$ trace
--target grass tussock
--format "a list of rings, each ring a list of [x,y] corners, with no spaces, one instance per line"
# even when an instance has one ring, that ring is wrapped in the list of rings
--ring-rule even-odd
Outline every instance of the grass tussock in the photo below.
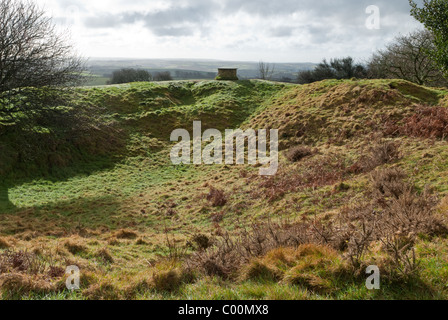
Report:
[[[114,263],[114,259],[110,252],[107,248],[101,248],[103,249],[99,249],[95,254],[95,256],[102,260],[105,263],[109,264]]]
[[[20,273],[9,273],[5,274],[0,274],[0,290],[2,294],[2,299],[18,299],[24,296],[28,295],[32,293],[37,294],[48,294],[57,291],[57,287],[55,283],[52,283],[44,279],[38,277]]]
[[[83,295],[90,300],[120,300],[122,297],[120,290],[109,280],[103,280],[98,283],[93,284],[87,289],[83,290]]]
[[[28,251],[16,251],[8,250],[0,253],[0,291],[4,299],[16,299],[31,294],[47,294],[60,291],[58,283],[64,276],[65,270],[58,258],[50,254],[45,255],[27,252]]]
[[[307,146],[300,145],[292,148],[288,150],[285,154],[286,158],[291,162],[298,162],[307,157],[312,155],[315,152],[311,148]]]
[[[175,260],[165,260],[156,265],[151,278],[151,283],[154,290],[161,292],[174,292],[178,290],[182,285],[190,283],[194,281],[195,277],[194,272],[182,266],[182,264]]]
[[[280,247],[272,250],[262,257],[252,259],[238,271],[240,281],[272,282],[302,287],[312,292],[323,293],[328,293],[335,289],[335,284],[340,276],[344,273],[347,273],[347,269],[342,258],[337,251],[327,246],[312,244],[301,245],[296,248],[288,247]]]
[[[8,240],[2,237],[0,237],[0,249],[7,249],[11,247],[11,245]]]
[[[121,229],[115,233],[115,238],[123,240],[133,240],[138,238],[138,234],[135,232],[131,230],[125,229]]]
[[[64,244],[64,246],[71,254],[76,255],[83,254],[87,252],[88,250],[87,246],[81,241],[77,239],[68,239]]]

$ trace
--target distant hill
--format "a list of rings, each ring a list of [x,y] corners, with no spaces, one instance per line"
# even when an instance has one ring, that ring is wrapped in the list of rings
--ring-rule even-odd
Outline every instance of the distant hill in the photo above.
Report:
[[[93,75],[93,79],[87,85],[104,85],[110,77],[113,71],[123,68],[138,68],[147,70],[152,73],[163,71],[169,71],[175,80],[212,79],[216,76],[218,67],[234,67],[239,69],[238,74],[241,79],[253,79],[259,77],[258,68],[258,62],[230,61],[211,60],[155,59],[121,59],[117,58],[113,59],[97,59],[88,60],[88,71]],[[275,71],[273,76],[273,80],[287,82],[294,82],[299,71],[312,69],[316,64],[311,63],[275,63]]]

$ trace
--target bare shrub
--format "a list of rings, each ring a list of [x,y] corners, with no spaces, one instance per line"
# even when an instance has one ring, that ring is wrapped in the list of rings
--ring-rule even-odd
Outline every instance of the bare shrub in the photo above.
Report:
[[[0,274],[17,273],[22,273],[30,275],[47,275],[56,278],[62,276],[61,271],[61,267],[57,265],[56,259],[51,252],[47,253],[44,255],[40,255],[26,251],[19,251],[7,250],[0,254]]]
[[[205,250],[209,248],[212,244],[212,243],[211,239],[207,236],[202,234],[197,234],[192,237],[192,239],[186,244],[196,250]]]
[[[400,133],[406,135],[416,137],[445,139],[448,135],[448,108],[440,107],[422,106],[417,109],[415,114],[405,119],[404,124],[400,129]]]
[[[369,251],[370,244],[375,240],[376,218],[372,213],[374,212],[373,208],[369,205],[367,206],[355,208],[351,210],[343,210],[338,217],[338,223],[337,234],[339,234],[339,238],[337,238],[337,246],[345,251],[345,256],[349,261],[354,269],[357,270],[362,267],[365,256]]]
[[[218,189],[213,187],[210,187],[210,191],[208,195],[206,197],[207,200],[210,201],[213,207],[220,207],[225,206],[227,202],[227,198],[223,190]]]
[[[371,174],[371,181],[374,193],[376,196],[378,201],[381,201],[381,198],[388,197],[393,197],[398,199],[404,192],[406,187],[403,181],[407,176],[403,170],[399,168],[386,168],[388,169],[378,170]]]
[[[215,244],[213,248],[193,254],[186,262],[188,270],[199,270],[210,276],[218,276],[224,278],[230,278],[236,269],[243,264],[244,258],[240,251],[239,243],[231,238],[228,233],[224,233],[214,241]]]
[[[407,277],[418,271],[418,261],[415,254],[415,243],[420,235],[435,236],[448,234],[446,226],[435,216],[436,198],[430,194],[429,190],[419,193],[413,185],[405,180],[406,176],[402,170],[395,168],[376,171],[372,176],[372,190],[365,195],[369,200],[356,208],[346,208],[332,220],[326,222],[319,220],[312,221],[305,219],[297,223],[274,223],[270,221],[260,224],[256,224],[233,235],[222,231],[212,240],[213,246],[195,253],[186,260],[187,268],[200,271],[208,275],[226,278],[236,278],[239,269],[252,263],[249,274],[255,277],[259,276],[276,277],[269,266],[257,264],[256,259],[264,256],[270,251],[281,248],[296,248],[302,245],[311,244],[328,246],[342,252],[354,270],[358,271],[363,268],[374,244],[381,244],[383,252],[388,255],[388,266],[391,274],[396,273]]]
[[[436,106],[419,105],[413,115],[407,117],[400,121],[390,119],[386,121],[383,132],[387,135],[392,136],[397,136],[401,135],[429,139],[446,139],[448,136],[448,108]]]
[[[340,182],[344,177],[347,171],[343,158],[341,157],[324,156],[320,158],[314,158],[304,162],[302,167],[297,171],[289,171],[281,170],[277,175],[265,178],[264,177],[260,183],[260,187],[251,193],[256,197],[260,197],[268,199],[271,202],[278,200],[288,193],[295,192],[309,188],[316,188],[334,184]]]
[[[186,255],[187,247],[181,247],[178,243],[174,237],[170,237],[168,228],[166,226],[164,231],[166,244],[166,245],[168,249],[168,260],[171,261],[179,261]]]
[[[372,174],[373,189],[371,194],[372,202],[363,206],[342,212],[338,219],[341,223],[340,232],[347,234],[348,247],[346,253],[347,257],[355,268],[359,268],[362,264],[362,260],[372,243],[378,241],[382,244],[384,252],[388,254],[392,270],[397,271],[402,275],[407,276],[412,274],[418,270],[418,262],[415,255],[415,244],[419,235],[437,236],[447,234],[448,230],[444,224],[435,216],[436,198],[426,189],[421,193],[417,192],[412,184],[405,181],[406,174],[399,169],[386,169]]]
[[[261,224],[253,224],[249,230],[241,230],[237,235],[233,236],[226,232],[219,235],[213,241],[213,246],[206,250],[197,252],[192,255],[186,260],[187,268],[200,271],[210,276],[218,276],[226,279],[231,278],[235,278],[239,269],[244,265],[248,263],[255,258],[263,256],[272,250],[280,248],[297,247],[304,244],[327,244],[331,241],[322,236],[322,226],[313,223],[303,222],[294,224],[290,224],[286,222],[280,223],[275,223],[269,222]]]
[[[379,140],[374,143],[372,147],[369,148],[367,155],[361,156],[360,160],[351,167],[348,171],[355,173],[369,172],[382,165],[391,163],[399,159],[400,155],[399,149],[401,144],[391,141]]]

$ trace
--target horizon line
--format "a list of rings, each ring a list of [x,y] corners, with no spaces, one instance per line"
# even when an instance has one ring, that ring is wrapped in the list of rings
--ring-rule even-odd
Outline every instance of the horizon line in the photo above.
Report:
[[[223,62],[246,63],[257,63],[262,62],[276,64],[317,64],[320,62],[311,62],[307,61],[303,62],[280,62],[268,61],[258,60],[260,61],[252,60],[232,60],[220,59],[198,58],[140,58],[118,57],[87,57],[86,60],[106,60],[110,61],[125,60],[144,60],[148,61],[148,60],[171,61],[204,61]]]

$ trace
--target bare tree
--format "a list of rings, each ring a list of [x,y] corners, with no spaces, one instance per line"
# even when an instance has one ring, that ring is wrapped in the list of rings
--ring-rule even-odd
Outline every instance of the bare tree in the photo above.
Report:
[[[259,78],[265,80],[271,80],[273,75],[275,71],[275,65],[267,63],[265,63],[262,61],[260,61],[259,64]]]
[[[385,50],[380,50],[374,54],[369,63],[369,72],[371,78],[397,78],[407,80],[422,85],[445,85],[446,82],[439,67],[434,63],[427,51],[434,47],[434,38],[431,32],[425,30],[414,32],[406,36],[398,36],[392,43],[387,46]]]
[[[73,48],[68,42],[65,34],[56,31],[52,18],[46,16],[44,11],[31,1],[19,0],[0,0],[0,114],[11,114],[24,108],[24,103],[20,107],[17,101],[13,103],[6,103],[15,97],[22,94],[22,88],[40,88],[44,87],[61,88],[80,83],[83,78],[82,73],[84,65],[82,59],[73,54]],[[33,108],[32,100],[28,100],[27,108]]]

